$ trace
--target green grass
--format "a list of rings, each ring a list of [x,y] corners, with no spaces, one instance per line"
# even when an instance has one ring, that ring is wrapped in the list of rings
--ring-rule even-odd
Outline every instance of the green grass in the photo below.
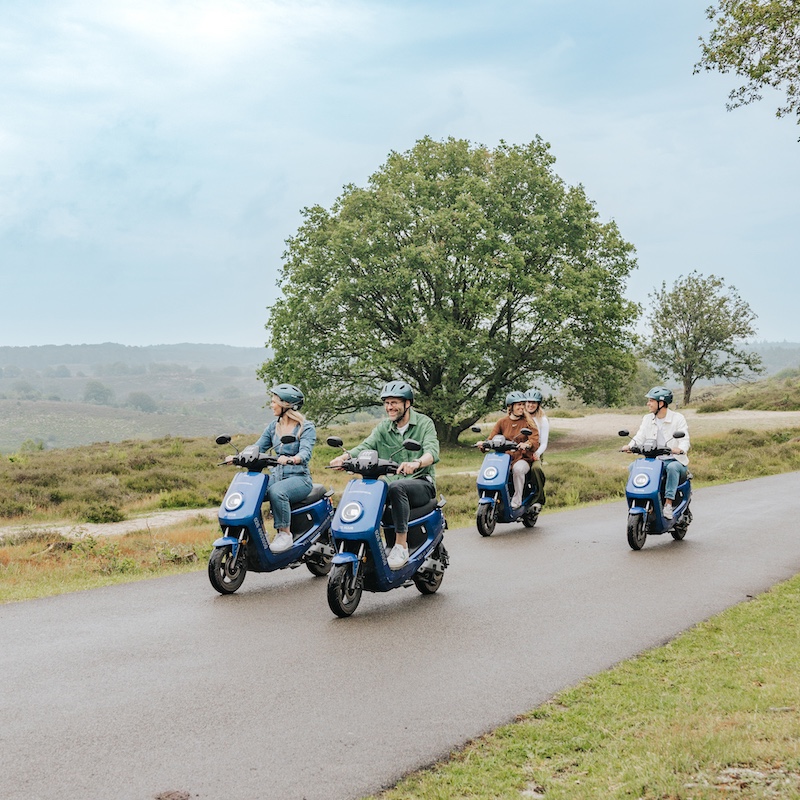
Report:
[[[736,387],[717,387],[698,392],[698,397],[692,401],[699,413],[711,413],[733,409],[787,411],[800,410],[800,368],[785,370],[767,379]]]
[[[683,634],[665,646],[648,652],[556,695],[551,701],[456,752],[447,761],[410,776],[379,796],[381,800],[488,800],[535,797],[558,800],[633,798],[644,800],[707,800],[726,798],[800,798],[800,579],[799,575],[750,602],[731,609]]]

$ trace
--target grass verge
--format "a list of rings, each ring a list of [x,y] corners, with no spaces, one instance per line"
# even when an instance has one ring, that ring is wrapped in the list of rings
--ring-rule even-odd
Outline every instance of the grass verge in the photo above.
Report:
[[[635,798],[643,800],[719,800],[723,798],[800,798],[800,580],[800,575],[747,603],[734,607],[660,647],[556,695],[552,700],[514,722],[470,743],[443,763],[410,776],[372,800],[494,800],[498,798],[544,798],[552,800]]]

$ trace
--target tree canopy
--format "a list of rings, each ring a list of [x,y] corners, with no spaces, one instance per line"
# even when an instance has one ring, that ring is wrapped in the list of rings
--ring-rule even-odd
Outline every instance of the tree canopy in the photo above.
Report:
[[[698,380],[724,378],[733,381],[746,377],[747,372],[762,372],[760,356],[736,346],[756,333],[753,324],[756,316],[734,287],[726,287],[723,279],[714,275],[704,276],[693,272],[686,277],[681,276],[668,291],[665,283],[657,290],[649,295],[652,309],[648,317],[652,335],[644,350],[645,354],[658,368],[682,381],[684,405],[690,402],[693,387]]]
[[[304,221],[295,236],[288,240],[281,277],[282,298],[271,307],[266,329],[275,357],[263,365],[259,375],[266,381],[292,381],[306,390],[308,411],[322,421],[375,404],[381,384],[396,377],[409,381],[417,392],[416,406],[435,420],[440,437],[450,441],[484,414],[499,407],[508,389],[526,389],[537,381],[561,384],[588,401],[611,403],[634,366],[631,328],[638,306],[622,298],[626,278],[634,267],[633,246],[623,240],[614,222],[603,223],[581,186],[567,187],[554,171],[549,145],[538,138],[525,146],[500,145],[493,150],[453,138],[440,142],[425,137],[406,153],[393,152],[364,188],[348,185],[329,211],[317,205],[303,210]]]
[[[762,99],[761,91],[766,88],[785,89],[787,101],[777,109],[777,116],[795,114],[800,125],[800,4],[794,0],[718,0],[717,5],[707,8],[706,15],[715,25],[706,42],[701,37],[702,57],[695,67],[695,72],[717,70],[722,73],[733,71],[746,80],[746,84],[730,92],[728,110]]]

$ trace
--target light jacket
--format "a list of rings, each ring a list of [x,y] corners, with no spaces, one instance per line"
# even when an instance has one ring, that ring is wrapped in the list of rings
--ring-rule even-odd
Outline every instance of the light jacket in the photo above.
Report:
[[[662,428],[666,441],[666,447],[673,448],[679,448],[684,451],[684,454],[661,457],[666,459],[673,458],[685,466],[689,463],[688,457],[685,455],[690,446],[690,442],[687,424],[683,414],[667,409]],[[639,429],[632,439],[629,445],[636,445],[640,447],[648,440],[656,440],[658,436],[658,427],[655,414],[649,413],[644,415]],[[674,439],[674,432],[683,431],[686,435],[682,438]]]
[[[271,468],[271,475],[275,481],[294,475],[302,475],[310,477],[310,471],[308,466],[316,440],[316,431],[314,423],[307,419],[301,427],[298,423],[292,432],[297,440],[289,444],[283,444],[276,432],[278,421],[274,419],[267,427],[256,443],[260,452],[265,452],[273,448],[276,456],[285,455],[290,457],[300,454],[303,463],[280,465]]]

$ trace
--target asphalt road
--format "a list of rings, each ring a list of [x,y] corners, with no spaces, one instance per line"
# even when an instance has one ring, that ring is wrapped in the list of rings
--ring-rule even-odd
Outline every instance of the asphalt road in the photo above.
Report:
[[[438,594],[425,598],[412,587],[380,595],[365,593],[354,617],[340,621],[327,608],[324,579],[316,579],[304,568],[265,575],[250,574],[236,596],[220,597],[202,573],[154,580],[0,607],[0,796],[5,800],[149,800],[169,791],[209,800],[356,799],[395,782],[405,773],[432,762],[469,740],[544,702],[557,691],[670,638],[706,618],[800,572],[800,472],[695,491],[693,523],[684,542],[654,536],[638,554],[627,548],[623,503],[543,515],[534,530],[500,525],[492,538],[483,540],[475,530],[452,531],[445,536],[452,562]]]

